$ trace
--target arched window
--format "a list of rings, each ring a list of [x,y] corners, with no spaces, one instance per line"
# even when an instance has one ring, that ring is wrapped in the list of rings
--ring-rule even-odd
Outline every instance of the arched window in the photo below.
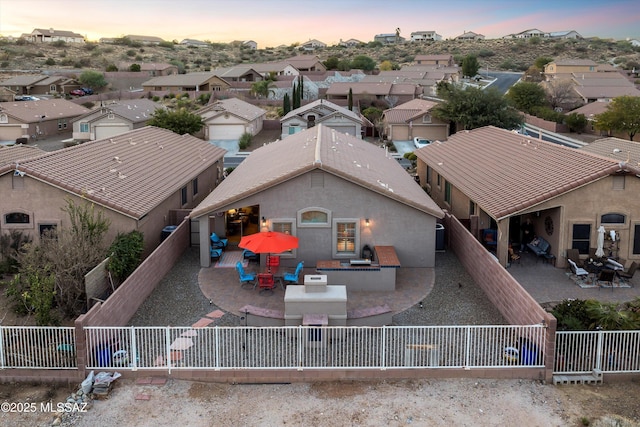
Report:
[[[30,222],[30,217],[28,214],[20,212],[10,212],[12,213],[5,214],[5,223],[8,224],[29,224]]]
[[[331,211],[323,208],[317,207],[310,207],[298,211],[298,225],[301,227],[329,227],[331,222]]]
[[[603,224],[624,224],[626,218],[624,214],[614,213],[609,213],[601,216],[601,218],[600,222]]]

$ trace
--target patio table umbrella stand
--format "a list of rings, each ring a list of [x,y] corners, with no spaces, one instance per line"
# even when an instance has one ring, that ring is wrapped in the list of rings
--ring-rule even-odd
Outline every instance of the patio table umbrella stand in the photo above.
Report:
[[[298,247],[298,238],[284,233],[269,231],[264,231],[242,237],[238,246],[243,249],[246,249],[256,254],[267,253],[265,254],[281,253]]]

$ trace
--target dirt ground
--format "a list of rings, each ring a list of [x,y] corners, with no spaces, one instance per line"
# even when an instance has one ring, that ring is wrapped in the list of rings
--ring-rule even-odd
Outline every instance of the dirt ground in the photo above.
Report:
[[[463,379],[428,381],[364,382],[333,382],[289,384],[235,385],[168,380],[165,385],[141,385],[131,380],[118,379],[107,400],[95,400],[86,413],[70,412],[61,417],[59,425],[90,426],[100,425],[153,426],[173,426],[177,423],[187,426],[381,426],[397,426],[411,424],[422,426],[493,426],[497,425],[530,426],[640,426],[640,382],[608,383],[601,385],[578,385],[554,386],[526,380],[479,380]],[[44,385],[22,384],[0,384],[0,402],[35,403],[38,411],[33,413],[0,412],[0,426],[51,426],[58,414],[40,411],[40,402],[63,402],[74,389]]]

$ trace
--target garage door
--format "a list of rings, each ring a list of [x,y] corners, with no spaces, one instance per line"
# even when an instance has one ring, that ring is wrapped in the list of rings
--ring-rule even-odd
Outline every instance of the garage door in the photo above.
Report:
[[[244,125],[213,125],[209,127],[209,140],[239,140],[241,136],[244,132]]]
[[[338,132],[339,132],[353,136],[360,137],[360,135],[355,135],[356,129],[355,131],[355,126],[332,126],[330,127],[334,129]]]
[[[102,139],[107,138],[121,134],[129,131],[131,129],[127,125],[123,124],[118,124],[116,125],[99,125],[95,126],[95,139]]]
[[[20,125],[11,125],[9,126],[0,126],[0,141],[11,141],[15,142],[16,139],[22,137],[23,130]],[[25,133],[27,130],[25,128]]]

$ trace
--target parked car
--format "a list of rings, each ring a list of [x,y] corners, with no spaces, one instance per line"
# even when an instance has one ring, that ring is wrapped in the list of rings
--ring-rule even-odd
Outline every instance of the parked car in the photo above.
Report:
[[[28,95],[17,95],[19,96],[15,96],[14,100],[17,101],[38,101],[41,99],[34,96]]]
[[[87,87],[84,87],[80,89],[86,94],[84,95],[92,95],[94,93],[92,89]]]
[[[430,144],[431,144],[432,141],[424,138],[419,137],[415,137],[414,140],[414,146],[419,149]]]
[[[70,94],[76,96],[84,96],[87,94],[81,89],[75,89],[71,91]]]

